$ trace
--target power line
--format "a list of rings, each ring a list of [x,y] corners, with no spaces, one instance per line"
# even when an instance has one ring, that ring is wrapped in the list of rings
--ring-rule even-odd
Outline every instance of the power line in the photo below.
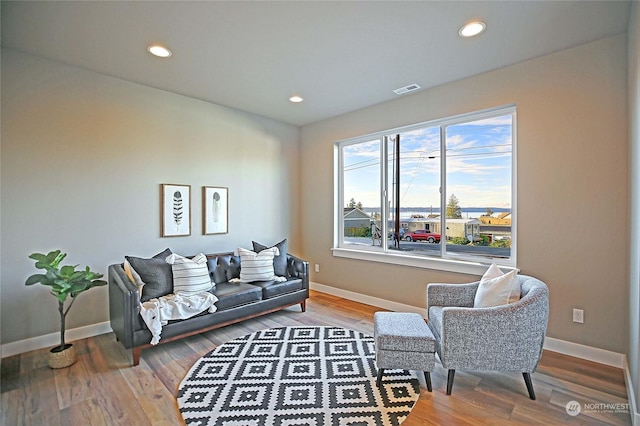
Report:
[[[498,152],[485,152],[477,153],[455,154],[447,155],[446,158],[463,157],[476,157],[483,156],[487,158],[496,157],[500,157],[511,154],[511,151],[502,151]],[[352,171],[368,167],[379,166],[381,160],[377,159],[371,159],[373,160],[368,160],[357,163],[344,167],[344,172]],[[418,163],[421,164],[425,158],[432,159],[440,158],[440,155],[428,156],[419,155],[421,156],[409,157],[401,158],[401,162],[404,160],[418,160]],[[372,161],[376,161],[370,164],[364,164]]]
[[[502,147],[511,146],[511,144],[495,144],[493,145],[489,145],[469,147],[455,149],[451,148],[447,149],[447,151],[456,152],[471,150],[476,150],[492,148],[497,148]],[[422,150],[401,151],[401,156],[404,154],[418,154],[422,155],[429,152],[439,153],[439,150],[433,150],[428,151]],[[345,168],[360,164],[379,160],[379,158],[373,158],[365,160],[353,163],[345,167]]]

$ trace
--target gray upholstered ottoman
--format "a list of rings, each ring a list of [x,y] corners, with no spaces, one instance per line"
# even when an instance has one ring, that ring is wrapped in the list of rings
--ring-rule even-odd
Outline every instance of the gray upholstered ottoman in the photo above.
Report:
[[[377,381],[379,387],[385,369],[415,370],[424,372],[426,382],[428,390],[432,391],[430,372],[435,368],[435,340],[432,333],[422,317],[416,313],[384,312],[375,312],[374,318],[375,359],[378,370]]]

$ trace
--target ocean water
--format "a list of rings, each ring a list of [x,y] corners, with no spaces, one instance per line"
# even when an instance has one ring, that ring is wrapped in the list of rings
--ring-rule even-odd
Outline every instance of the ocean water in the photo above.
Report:
[[[401,208],[400,215],[401,218],[409,218],[413,215],[422,215],[426,217],[430,214],[439,214],[441,209],[431,208],[416,208],[407,207]],[[473,207],[469,208],[461,208],[462,218],[477,218],[485,214],[486,214],[487,208],[482,208]],[[504,212],[508,212],[511,210],[507,208],[492,208],[494,218],[495,217]],[[364,207],[362,210],[368,213],[380,213],[380,209],[376,208]],[[394,212],[392,210],[391,215],[393,216]]]

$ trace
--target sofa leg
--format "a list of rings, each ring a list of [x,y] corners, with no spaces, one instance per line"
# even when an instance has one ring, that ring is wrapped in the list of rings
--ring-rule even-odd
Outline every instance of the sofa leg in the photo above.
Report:
[[[303,312],[307,311],[306,310],[306,299],[304,300],[300,303],[302,313]]]
[[[447,395],[451,395],[452,387],[455,374],[455,369],[449,369],[448,371],[447,388],[446,393]]]
[[[523,372],[523,376],[525,381],[528,392],[531,400],[535,400],[536,399],[534,390],[532,382],[530,373]]]
[[[430,372],[428,371],[424,371],[425,380],[426,382],[427,388],[429,392],[432,392],[432,386]]]
[[[376,386],[379,387],[380,387],[381,382],[383,374],[384,374],[384,369],[380,368],[379,367],[377,374]]]
[[[142,350],[143,349],[139,347],[135,347],[132,349],[133,361],[133,366],[135,366],[139,365]]]

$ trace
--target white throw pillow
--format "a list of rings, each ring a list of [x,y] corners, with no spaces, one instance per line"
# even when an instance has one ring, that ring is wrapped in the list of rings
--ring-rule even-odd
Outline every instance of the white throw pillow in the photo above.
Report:
[[[492,264],[482,277],[475,296],[474,303],[474,307],[482,308],[483,307],[491,307],[503,305],[514,302],[520,299],[520,286],[517,277],[517,270],[503,274],[495,264]]]
[[[192,295],[210,290],[213,286],[209,273],[207,265],[207,259],[205,255],[201,253],[190,259],[173,253],[166,258],[166,262],[170,264],[172,268],[173,278],[173,290],[174,294]]]
[[[240,281],[244,282],[263,281],[273,280],[275,276],[273,263],[274,261],[274,257],[279,254],[279,250],[276,246],[263,250],[258,253],[244,248],[238,248],[236,252],[241,259]]]

